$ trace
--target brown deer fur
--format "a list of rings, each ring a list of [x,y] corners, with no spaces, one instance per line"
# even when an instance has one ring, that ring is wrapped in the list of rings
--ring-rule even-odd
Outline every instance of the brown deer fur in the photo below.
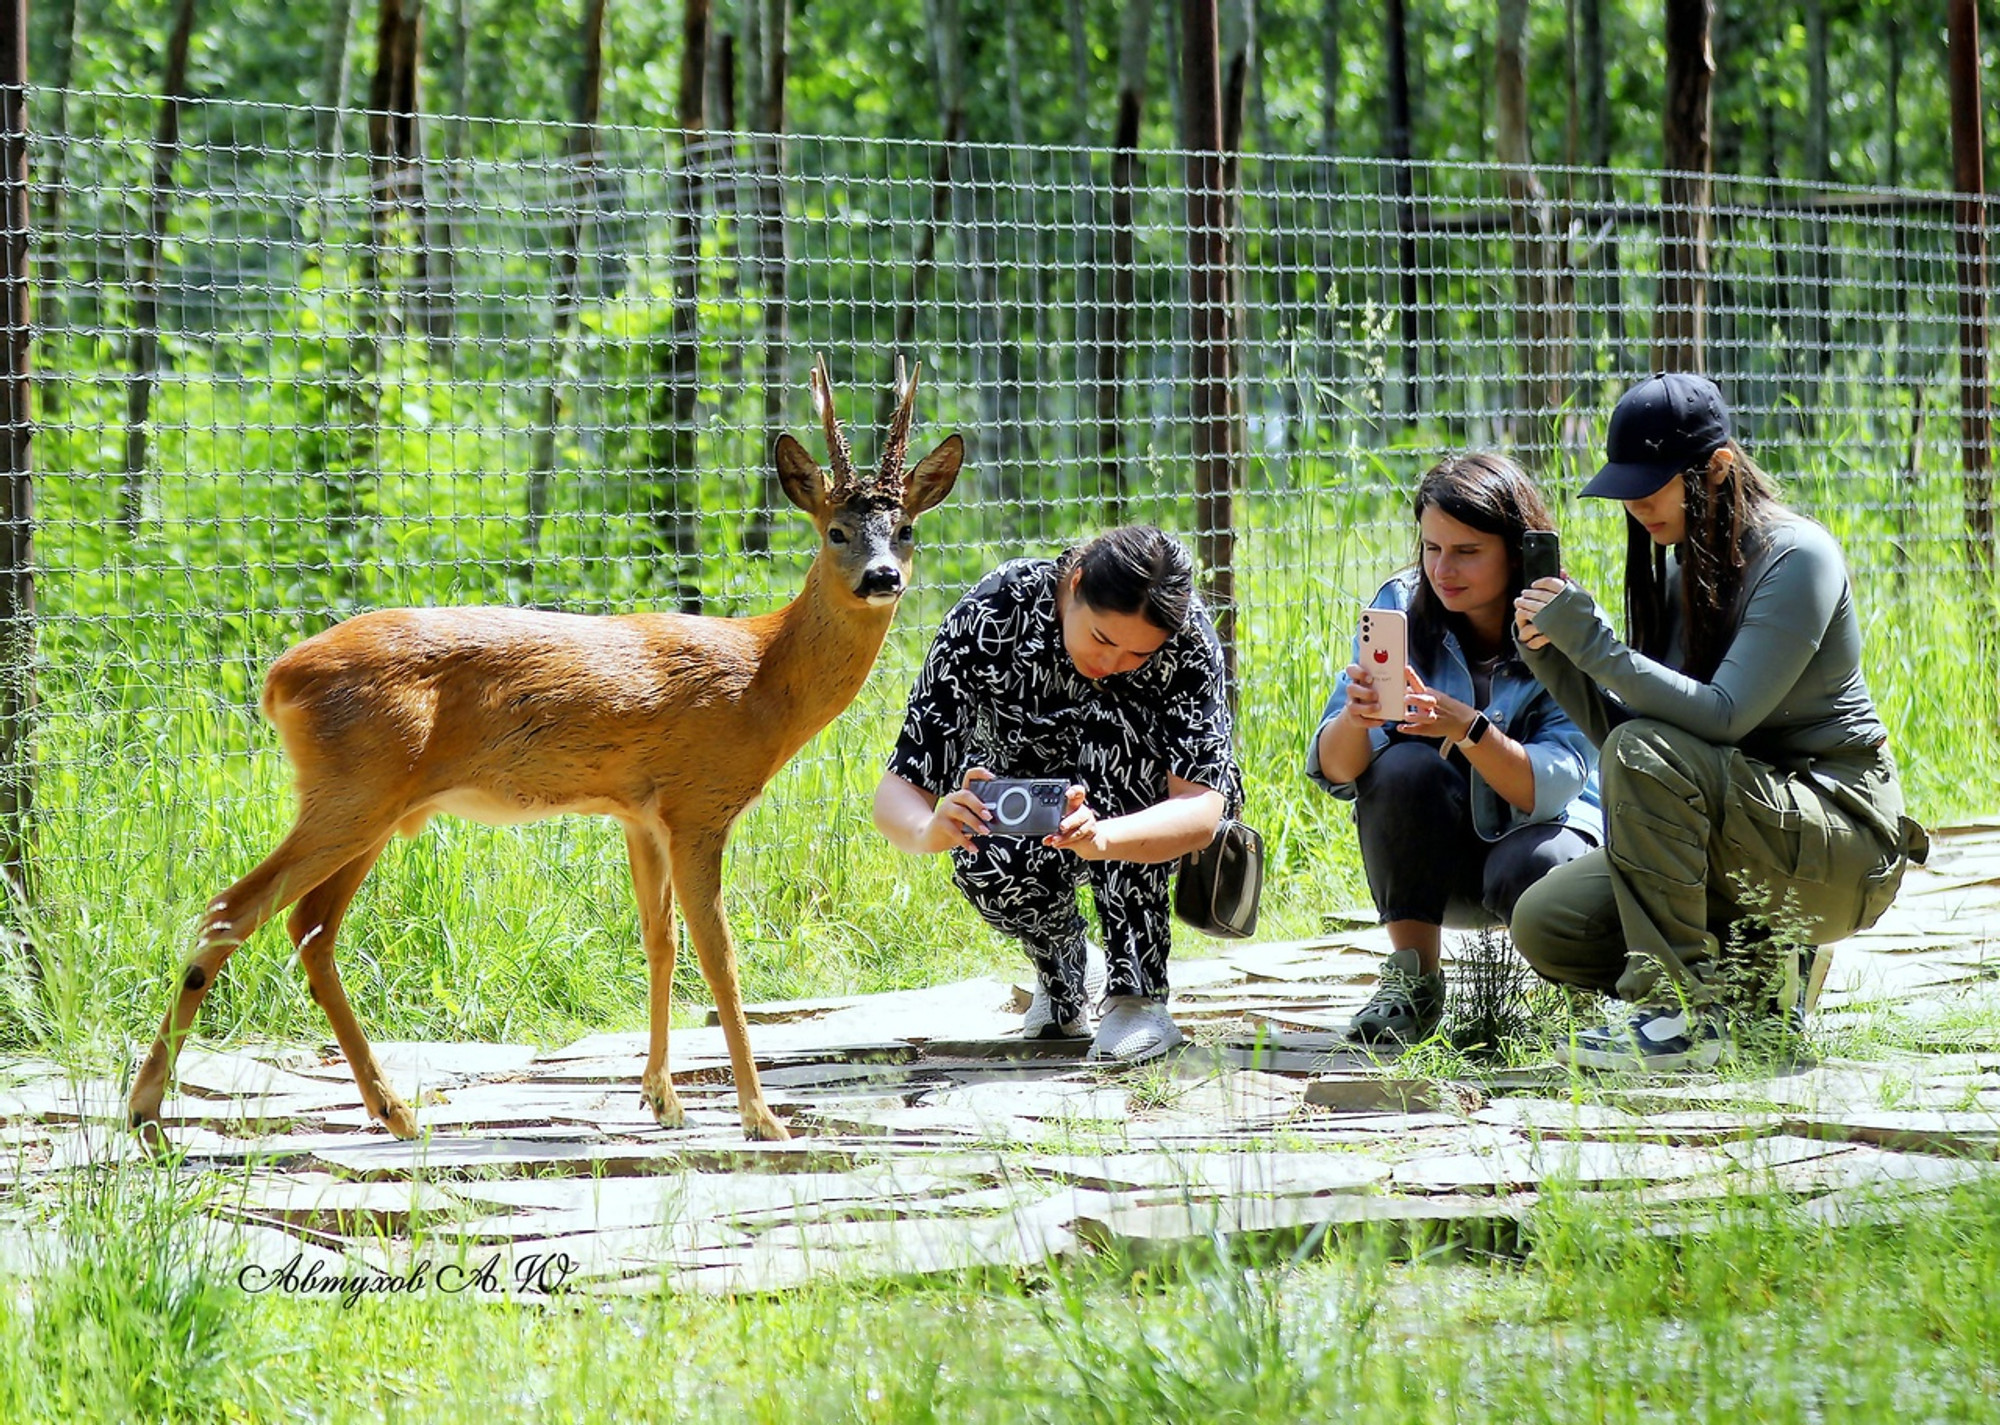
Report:
[[[815,365],[811,389],[829,441],[831,481],[793,438],[781,436],[774,454],[788,498],[811,515],[822,541],[799,597],[778,612],[738,620],[665,613],[587,616],[509,608],[394,609],[359,615],[298,644],[272,663],[261,702],[297,774],[298,818],[278,848],[208,907],[180,989],[130,1093],[131,1125],[157,1142],[159,1111],[177,1051],[224,962],[267,918],[294,904],[288,925],[314,999],[325,1010],[370,1112],[400,1138],[415,1136],[415,1118],[385,1080],[347,1001],[333,958],[334,939],[351,898],[392,834],[414,835],[441,811],[488,824],[522,823],[564,813],[607,814],[623,825],[649,973],[650,1042],[641,1095],[665,1128],[684,1121],[667,1068],[670,987],[677,948],[671,908],[676,894],[725,1033],[747,1135],[771,1140],[789,1136],[764,1103],[742,1011],[733,945],[721,904],[722,857],[733,824],[787,760],[849,704],[872,668],[912,569],[912,520],[948,495],[962,462],[962,440],[953,434],[906,475],[902,466],[917,375],[901,380],[902,394],[878,471],[856,475],[838,425],[823,360]]]

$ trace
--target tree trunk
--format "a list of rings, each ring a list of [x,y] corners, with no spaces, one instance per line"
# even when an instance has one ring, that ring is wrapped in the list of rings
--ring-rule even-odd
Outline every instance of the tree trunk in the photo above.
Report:
[[[751,7],[760,11],[758,64],[753,80],[757,100],[755,116],[756,219],[754,223],[757,279],[762,298],[763,334],[763,437],[760,466],[763,482],[755,515],[744,537],[745,550],[758,556],[769,551],[776,512],[787,506],[771,453],[786,423],[784,375],[788,337],[788,238],[782,187],[791,0],[746,0]]]
[[[1593,171],[1594,198],[1605,212],[1602,241],[1597,246],[1597,266],[1602,275],[1603,305],[1610,356],[1609,367],[1613,372],[1629,371],[1623,306],[1618,227],[1610,212],[1617,198],[1610,168],[1613,145],[1613,112],[1610,105],[1602,17],[1603,0],[1580,0],[1579,19],[1585,133],[1589,136],[1584,160]]]
[[[422,42],[421,37],[423,0],[379,0],[376,66],[371,84],[368,123],[370,145],[371,227],[370,267],[377,280],[387,281],[382,263],[390,248],[390,229],[399,211],[408,216],[413,234],[423,233],[422,152],[419,132]],[[377,325],[383,331],[393,331],[396,324],[385,297]],[[421,264],[415,276],[420,287],[424,273]]]
[[[990,186],[979,169],[987,162],[986,150],[963,148],[952,157],[961,179],[951,186],[951,206],[961,308],[961,318],[971,337],[971,385],[978,395],[981,424],[1000,438],[1000,458],[989,467],[995,475],[994,493],[1010,506],[1021,492],[1018,427],[1011,428],[1000,406],[1000,334],[996,295],[997,275],[979,219],[979,195]],[[955,115],[962,144],[970,111],[965,72],[965,35],[958,0],[924,0],[938,85],[940,128],[952,128]]]
[[[26,0],[11,0],[0,13],[0,226],[4,226],[4,273],[0,273],[0,317],[4,319],[7,370],[0,391],[0,425],[5,462],[0,464],[0,874],[6,877],[3,914],[24,944],[29,973],[38,989],[44,978],[40,953],[15,909],[25,909],[30,897],[34,773],[32,735],[36,707],[37,613],[33,538],[35,519],[32,455],[33,414],[30,363],[32,338]]]
[[[701,181],[699,173],[704,133],[705,69],[709,0],[684,0],[677,105],[677,149],[669,174],[671,321],[670,336],[660,349],[661,363],[652,416],[651,507],[658,551],[670,567],[674,597],[682,612],[700,613],[702,598],[699,583],[699,490],[695,413],[699,391],[698,308]]]
[[[1089,52],[1083,0],[1066,0],[1065,15],[1071,61],[1072,99],[1073,109],[1072,140],[1077,147],[1085,146],[1090,142]]]
[[[1248,385],[1252,353],[1248,305],[1247,238],[1244,219],[1242,150],[1251,89],[1257,61],[1256,0],[1236,0],[1217,15],[1222,39],[1221,78],[1223,181],[1228,288],[1230,309],[1230,384],[1231,448],[1240,464],[1248,447],[1245,414],[1249,407]],[[1288,271],[1290,260],[1280,257],[1276,266]],[[1282,247],[1285,235],[1275,233],[1274,240]]]
[[[598,129],[602,92],[604,24],[608,0],[586,0],[579,31],[580,66],[574,93],[574,118],[568,140],[571,191],[564,196],[565,219],[553,260],[554,298],[545,383],[528,476],[523,537],[525,556],[519,572],[523,584],[531,584],[546,510],[549,484],[555,470],[571,353],[571,335],[580,305],[579,273],[581,252],[594,215]]]
[[[58,0],[53,23],[50,72],[45,82],[51,105],[45,155],[39,165],[41,172],[35,176],[41,189],[42,227],[52,232],[59,227],[64,190],[63,173],[68,141],[68,102],[80,9],[80,0]]]
[[[1154,0],[1130,0],[1124,11],[1120,53],[1120,84],[1114,129],[1111,174],[1109,291],[1095,321],[1095,450],[1097,465],[1097,497],[1102,503],[1107,526],[1124,523],[1127,492],[1123,450],[1123,396],[1127,381],[1136,298],[1134,199]]]
[[[79,0],[60,0],[53,27],[53,43],[48,84],[51,109],[38,174],[31,174],[40,190],[41,238],[36,250],[37,284],[46,294],[55,285],[61,244],[66,150],[70,141],[68,105],[80,6]],[[63,399],[59,373],[45,373],[34,392],[44,424],[60,421]],[[46,351],[56,345],[68,316],[61,301],[47,301],[42,308],[39,339]],[[12,7],[6,12],[9,18],[0,24],[12,24]]]
[[[352,24],[352,0],[329,0],[329,9],[322,48],[322,60],[316,102],[313,162],[315,198],[324,190],[327,175],[338,154],[340,138],[340,111],[346,90],[348,50]]]
[[[120,524],[128,536],[136,533],[142,519],[148,454],[148,421],[158,363],[159,335],[159,293],[161,248],[171,215],[174,171],[178,159],[180,109],[187,95],[187,62],[196,15],[196,0],[180,0],[169,37],[146,220],[135,251],[133,321],[130,340],[124,473],[119,512]]]
[[[709,192],[716,226],[719,289],[724,309],[739,310],[745,277],[747,220],[742,199],[746,193],[737,100],[737,62],[736,35],[721,24],[721,15],[712,13],[707,63],[706,115],[714,164]],[[722,342],[719,389],[733,393],[743,391],[747,339]],[[753,437],[748,469],[760,472],[765,458]],[[744,523],[746,530],[758,520],[753,508]],[[726,463],[734,467],[740,457],[732,455]],[[755,487],[761,492],[761,473]]]
[[[1321,129],[1320,152],[1323,158],[1330,159],[1338,155],[1339,130],[1338,99],[1342,83],[1344,61],[1342,51],[1341,0],[1321,0],[1320,22],[1321,100]]]
[[[1042,287],[1030,295],[1023,314],[1017,301],[996,312],[997,387],[1002,410],[1003,458],[1018,468],[1031,469],[1040,464],[1039,439],[1022,418],[1023,373],[1020,360],[1021,344],[1015,334],[1026,326],[1030,352],[1038,363],[1049,344],[1049,304],[1039,296],[1051,288]],[[1029,162],[1030,135],[1025,115],[1017,6],[1003,5],[1005,58],[1010,138],[1017,151],[1010,162]],[[1047,235],[1041,222],[1031,221],[1016,230],[1016,250],[1026,245],[1025,266],[1031,274],[1045,271]],[[1019,291],[1019,279],[1007,288],[998,279],[996,252],[995,301],[1001,304],[1003,290]]]
[[[1233,701],[1236,688],[1233,497],[1236,486],[1231,414],[1232,365],[1220,83],[1216,0],[1181,0],[1182,82],[1186,160],[1190,322],[1190,375],[1197,555],[1224,654],[1228,686]]]
[[[431,205],[431,230],[426,246],[430,265],[426,329],[434,361],[445,357],[456,326],[456,263],[459,240],[458,211],[462,196],[469,135],[468,117],[473,26],[472,13],[473,0],[452,0],[449,16],[449,73],[446,102],[449,116],[444,129],[444,171],[448,183],[442,205]]]
[[[1949,0],[1948,32],[1954,185],[1959,197],[1955,224],[1958,265],[1959,353],[1961,458],[1969,567],[1989,581],[1995,564],[1989,352],[1984,156],[1977,0]]]
[[[1558,317],[1563,307],[1558,295],[1555,222],[1547,194],[1533,166],[1532,143],[1528,128],[1527,0],[1500,0],[1495,38],[1497,117],[1497,153],[1508,195],[1515,296],[1514,326],[1518,352],[1517,425],[1513,442],[1531,469],[1544,469],[1554,443],[1551,423],[1563,406],[1562,372],[1566,367],[1567,340]]]
[[[1017,7],[1011,3],[1003,6],[1003,43],[1007,109],[1009,125],[1009,141],[1018,148],[1025,148],[1029,142],[1024,103],[1017,15]]]
[[[1809,315],[1803,395],[1797,406],[1803,435],[1811,439],[1822,424],[1818,414],[1831,357],[1832,333],[1832,277],[1829,223],[1815,216],[1805,223],[1804,257],[1808,279],[1806,309]],[[1806,177],[1822,192],[1831,179],[1828,25],[1824,0],[1805,0],[1809,94],[1806,146]]]
[[[1906,348],[1909,310],[1909,227],[1899,212],[1891,229],[1893,310],[1887,346],[1895,355],[1909,404],[1907,456],[1901,476],[1901,492],[1895,504],[1896,536],[1893,542],[1898,594],[1906,593],[1911,567],[1909,535],[1921,493],[1925,416],[1925,377]],[[1884,94],[1885,120],[1883,186],[1893,191],[1901,188],[1900,135],[1900,97],[1903,57],[1901,16],[1892,9],[1885,11],[1883,39],[1886,67]]]
[[[1386,90],[1385,147],[1396,204],[1398,239],[1398,303],[1402,344],[1403,418],[1407,427],[1413,427],[1419,414],[1419,302],[1413,192],[1411,115],[1405,0],[1387,0],[1384,7],[1385,57],[1388,72]]]
[[[1666,91],[1663,122],[1665,178],[1661,218],[1662,268],[1653,364],[1656,370],[1705,370],[1705,316],[1710,201],[1710,87],[1715,67],[1708,43],[1713,0],[1666,0]]]

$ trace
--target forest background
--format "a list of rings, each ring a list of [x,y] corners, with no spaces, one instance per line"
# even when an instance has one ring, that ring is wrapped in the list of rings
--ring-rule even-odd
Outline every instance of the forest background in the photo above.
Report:
[[[594,611],[677,606],[733,615],[770,609],[797,589],[811,533],[777,496],[765,454],[779,430],[810,435],[803,372],[825,350],[859,436],[882,403],[894,351],[924,362],[917,444],[961,428],[972,453],[958,492],[921,527],[917,586],[863,698],[776,783],[734,842],[731,899],[753,997],[881,989],[1016,963],[950,894],[941,865],[898,858],[867,830],[865,804],[927,638],[950,601],[1002,556],[1046,553],[1119,519],[1154,519],[1193,542],[1232,647],[1251,815],[1273,848],[1267,933],[1311,933],[1360,898],[1345,810],[1305,785],[1298,764],[1361,603],[1410,553],[1407,492],[1431,459],[1469,444],[1513,450],[1556,496],[1572,572],[1616,608],[1621,540],[1614,515],[1571,499],[1623,383],[1668,360],[1714,371],[1791,499],[1842,535],[1869,624],[1870,678],[1925,816],[1981,811],[1997,773],[1990,477],[1964,459],[1965,208],[1956,202],[1946,0],[1791,5],[1227,0],[1208,57],[1182,3],[532,3],[66,4],[31,8],[28,122],[35,299],[33,604],[9,615],[14,768],[19,974],[0,998],[0,1038],[138,1036],[151,1022],[201,904],[273,845],[291,815],[286,774],[254,709],[263,666],[286,644],[356,610],[394,603],[523,602]],[[342,963],[363,1021],[397,1037],[545,1038],[637,1020],[645,986],[622,851],[610,825],[565,821],[519,833],[443,825],[386,856],[350,916]],[[204,1033],[322,1033],[288,956],[252,947],[208,1001]],[[1701,184],[1671,176],[1692,153],[1672,103],[1690,51],[1667,35],[1694,12],[1708,25]]]

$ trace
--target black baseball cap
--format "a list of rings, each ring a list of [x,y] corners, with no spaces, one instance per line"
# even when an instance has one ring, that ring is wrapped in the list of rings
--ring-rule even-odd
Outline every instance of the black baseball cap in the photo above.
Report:
[[[1716,385],[1704,376],[1687,373],[1662,373],[1651,376],[1625,393],[1612,412],[1606,440],[1606,462],[1580,494],[1628,501],[1646,498],[1678,474],[1706,463],[1710,455],[1732,438],[1731,416]]]

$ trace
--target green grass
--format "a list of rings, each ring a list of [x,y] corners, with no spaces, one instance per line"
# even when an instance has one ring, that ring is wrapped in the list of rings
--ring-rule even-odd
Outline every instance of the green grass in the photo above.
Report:
[[[127,1054],[152,1033],[203,903],[256,862],[290,824],[289,775],[252,703],[263,652],[223,656],[232,635],[197,621],[151,616],[95,626],[90,657],[62,643],[43,682],[34,927],[47,982],[40,1000],[0,993],[0,1043],[99,1059]],[[386,1038],[482,1037],[545,1042],[644,1023],[645,978],[622,846],[611,823],[572,818],[509,831],[441,820],[415,842],[394,844],[364,886],[342,935],[340,966],[365,1027]],[[924,575],[948,581],[906,612],[857,704],[783,772],[739,827],[731,854],[729,901],[748,996],[771,999],[881,990],[1021,967],[1017,953],[980,923],[951,888],[943,861],[900,856],[867,827],[866,806],[931,625],[965,559],[955,554]],[[1358,604],[1406,554],[1377,497],[1300,494],[1306,506],[1280,527],[1252,527],[1243,544],[1240,746],[1249,784],[1249,819],[1264,832],[1271,864],[1260,933],[1272,939],[1318,933],[1330,912],[1366,901],[1347,807],[1309,786],[1298,769]],[[1996,620],[1957,576],[1921,573],[1860,579],[1871,687],[1894,740],[1914,810],[1933,822],[1989,811],[2000,771],[1995,682],[1983,630]],[[202,1012],[202,1038],[324,1036],[280,927],[270,926],[234,956]],[[1578,577],[1602,591],[1615,587],[1603,520],[1568,511]],[[676,1001],[706,1003],[692,955],[682,956]],[[743,597],[758,608],[782,596],[783,570],[765,570],[768,593]],[[1180,955],[1212,954],[1213,944],[1181,929]]]
[[[74,1178],[53,1203],[40,1203],[42,1261],[0,1300],[0,1411],[18,1421],[400,1420],[1011,1421],[1307,1420],[1630,1422],[1743,1419],[1778,1422],[1993,1419],[2000,1382],[2000,1187],[1988,1181],[1905,1211],[1883,1198],[1875,1224],[1829,1228],[1779,1199],[1749,1196],[1663,1208],[1626,1195],[1546,1192],[1499,1255],[1435,1236],[1363,1232],[1334,1241],[1217,1245],[1141,1270],[1108,1258],[1083,1259],[1024,1276],[978,1275],[907,1286],[821,1284],[779,1297],[560,1298],[522,1305],[470,1294],[337,1300],[241,1290],[232,1258],[205,1242],[187,1180],[141,1170]]]

